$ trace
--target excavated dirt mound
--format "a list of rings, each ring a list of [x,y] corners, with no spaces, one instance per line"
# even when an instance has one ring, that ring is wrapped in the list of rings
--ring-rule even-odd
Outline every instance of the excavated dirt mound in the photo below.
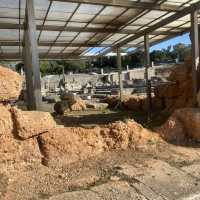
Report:
[[[18,99],[19,96],[22,88],[22,80],[21,76],[17,73],[13,71],[12,70],[2,66],[0,66],[0,101],[8,101],[14,99]]]
[[[134,111],[147,111],[148,107],[147,103],[147,99],[146,96],[142,95],[138,96],[139,95],[127,95],[123,97],[122,105],[124,109]],[[110,108],[114,108],[118,103],[119,101],[119,97],[117,96],[108,96],[104,101],[108,104]],[[153,108],[160,110],[163,108],[162,101],[162,100],[158,98],[152,97],[152,104]]]
[[[160,135],[163,139],[169,142],[181,143],[183,142],[187,139],[186,132],[186,131],[182,123],[177,117],[176,115],[172,115],[162,126],[156,129],[156,130]]]
[[[167,79],[169,82],[168,84],[160,85],[155,87],[154,92],[155,96],[153,97],[152,98],[152,106],[157,110],[165,109],[168,112],[173,112],[175,109],[187,107],[192,107],[192,90],[193,92],[192,85],[192,75],[191,71],[192,67],[192,61],[189,57],[185,62],[184,64],[178,64],[173,66],[170,70]],[[129,95],[131,96],[124,96],[124,98],[122,104],[123,105],[125,109],[129,110],[136,111],[140,110],[145,111],[147,110],[147,101],[145,96]],[[106,103],[108,103],[110,108],[114,108],[118,103],[120,99],[116,96],[108,96],[105,100]],[[198,102],[200,102],[200,97],[197,98]]]
[[[104,100],[106,104],[107,102],[110,108],[114,108],[116,105],[117,107],[117,105],[119,102],[119,97],[117,96],[107,96]]]
[[[162,85],[155,87],[154,91],[155,95],[156,98],[161,99],[164,103],[166,111],[167,110],[172,112],[176,109],[179,108],[188,107],[192,106],[192,77],[191,73],[192,65],[192,61],[190,58],[186,60],[184,64],[175,65],[175,66],[171,68],[169,75],[170,76],[166,79],[171,82],[170,83],[169,85]]]
[[[66,112],[73,111],[82,111],[86,110],[87,106],[85,101],[80,98],[80,97],[72,95],[73,94],[65,94],[65,96],[61,96],[62,101],[57,102],[54,106],[54,111],[58,114],[62,115]]]
[[[23,164],[27,163],[25,164],[36,162],[41,162],[41,156],[38,145],[36,139],[30,139],[25,141],[21,141],[16,139],[11,135],[1,135],[0,138],[0,165],[4,164],[5,165],[5,169],[8,165],[11,165],[17,167],[16,165],[20,163]],[[3,170],[1,167],[1,171]]]
[[[85,101],[84,102],[81,98],[77,98],[75,102],[70,105],[70,110],[73,111],[81,111],[86,110],[87,107]]]
[[[102,140],[99,133],[100,129],[92,130],[87,130],[83,128],[57,128],[46,133],[39,136],[39,142],[41,151],[44,156],[44,163],[48,165],[49,166],[55,165],[56,166],[60,166],[72,163],[73,162],[84,160],[87,158],[103,152],[103,145]]]
[[[79,96],[69,93],[65,94],[64,93],[61,97],[62,100],[66,102],[68,106],[67,105],[67,110],[70,109],[68,110],[75,111],[79,111],[86,110],[86,105],[85,101],[80,98]]]
[[[16,108],[12,108],[11,110],[15,126],[15,131],[18,136],[22,139],[27,139],[45,132],[56,127],[56,123],[50,113],[37,111],[22,111]]]
[[[200,108],[182,108],[184,109],[180,109],[174,112],[177,117],[182,123],[186,131],[188,136],[195,139],[196,141],[200,141]]]
[[[182,108],[184,109],[179,109],[174,112],[173,114],[167,121],[164,125],[157,129],[157,132],[159,132],[163,138],[169,141],[174,141],[179,142],[187,140],[191,138],[192,138],[196,141],[200,141],[200,109],[198,108]]]
[[[141,110],[143,107],[142,103],[143,104],[144,102],[145,104],[144,99],[147,99],[143,96],[135,96],[131,95],[133,96],[126,96],[123,100],[123,105],[125,109],[132,110]]]
[[[8,105],[4,105],[0,103],[0,135],[5,135],[11,133],[13,130],[13,124],[12,117],[10,111],[10,106]]]
[[[128,121],[127,123],[119,122],[111,124],[104,128],[96,127],[92,129],[76,128],[59,128],[52,130],[47,133],[40,135],[39,138],[40,149],[44,157],[44,163],[49,166],[61,166],[69,164],[75,162],[87,159],[95,156],[106,151],[121,149],[126,149],[130,147],[135,149],[140,147],[146,145],[155,144],[160,139],[156,133],[153,133],[145,129],[140,125],[134,121]]]
[[[11,106],[9,105],[0,104],[0,157],[0,164],[1,172],[10,173],[7,171],[8,169],[13,170],[15,168],[19,169],[26,165],[26,166],[30,163],[37,162],[41,163],[41,157],[42,157],[40,153],[37,141],[35,138],[30,140],[22,141],[17,138],[16,137],[15,132],[16,130],[15,123],[13,123],[13,118],[11,112]]]

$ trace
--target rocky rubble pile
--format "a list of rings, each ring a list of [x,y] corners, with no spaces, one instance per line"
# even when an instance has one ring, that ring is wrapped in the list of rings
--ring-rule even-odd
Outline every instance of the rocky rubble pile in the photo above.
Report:
[[[66,112],[71,111],[82,111],[86,110],[87,106],[85,101],[83,100],[78,96],[70,93],[66,93],[61,96],[61,101],[57,102],[54,106],[54,109],[56,113],[62,115]]]
[[[117,122],[104,127],[96,127],[92,129],[87,129],[78,127],[74,128],[70,127],[64,128],[57,127],[55,121],[49,113],[36,111],[23,111],[9,104],[10,97],[17,99],[20,92],[21,88],[16,86],[12,87],[11,86],[15,84],[20,85],[21,79],[16,79],[20,82],[16,82],[15,76],[19,77],[18,74],[8,69],[7,72],[4,76],[8,76],[16,83],[7,88],[9,95],[9,90],[12,90],[12,96],[2,97],[0,98],[6,101],[0,103],[0,160],[1,172],[9,166],[13,166],[19,168],[35,163],[35,162],[40,163],[42,162],[49,166],[63,166],[63,165],[87,159],[106,151],[111,151],[117,149],[126,149],[129,147],[138,148],[142,145],[147,145],[159,140],[158,134],[153,134],[134,121],[121,122]],[[0,71],[5,69],[0,67]],[[0,76],[0,80],[4,78]]]
[[[171,68],[170,69],[168,73],[169,74],[166,78],[168,82],[168,83],[161,85],[158,86],[154,88],[154,95],[152,98],[152,105],[155,110],[159,110],[164,109],[167,111],[173,112],[175,109],[192,106],[192,76],[191,72],[192,66],[192,62],[190,58],[188,58],[185,62],[184,64],[179,64],[175,65]],[[146,111],[147,109],[147,101],[145,96],[131,95],[127,96],[124,96],[123,103],[122,101],[122,106],[127,110],[138,111],[138,110],[142,111]],[[108,96],[105,100],[106,103],[108,103],[110,108],[114,108],[117,105],[119,101],[119,97],[117,96]],[[199,96],[199,103],[200,101],[200,94]]]
[[[176,142],[180,143],[185,141],[189,139],[194,139],[194,140],[199,142],[200,140],[200,108],[183,108],[175,111],[166,122],[164,125],[157,129],[157,130],[164,139],[170,142]]]
[[[107,151],[117,150],[131,148],[135,149],[146,146],[154,144],[158,142],[160,138],[157,134],[145,129],[140,125],[134,121],[129,121],[125,123],[121,122],[117,122],[109,125],[105,127],[96,127],[92,129],[78,128],[74,128],[70,127],[66,128],[57,128],[50,131],[39,136],[38,140],[40,144],[41,151],[44,156],[44,163],[48,166],[54,166],[52,167],[61,166],[90,158]]]
[[[171,68],[169,75],[167,79],[170,83],[167,85],[161,85],[156,87],[154,91],[155,95],[156,98],[162,100],[164,105],[165,109],[169,111],[173,111],[176,109],[185,107],[192,106],[192,76],[191,72],[192,68],[192,63],[191,59],[187,59],[184,64],[175,65],[175,66]]]
[[[145,95],[125,95],[127,96],[123,96],[123,98],[122,105],[125,110],[138,111],[147,111],[148,107],[147,104],[147,100]],[[117,96],[108,96],[104,101],[108,104],[110,108],[115,108],[117,105],[119,101],[119,97]],[[162,101],[161,99],[154,97],[152,97],[152,104],[153,108],[157,110],[161,110],[163,108]]]
[[[35,137],[25,141],[19,140],[16,130],[15,118],[13,115],[11,106],[9,104],[10,100],[18,99],[21,89],[22,81],[19,75],[11,70],[4,67],[0,66],[0,86],[1,90],[0,95],[0,164],[1,168],[1,172],[7,169],[7,167],[11,164],[20,168],[19,163],[23,165],[24,163],[37,162],[41,160],[41,156]]]
[[[21,92],[22,86],[22,79],[20,75],[9,69],[5,67],[0,66],[0,101],[3,102],[4,102],[12,100],[18,99],[19,96]]]

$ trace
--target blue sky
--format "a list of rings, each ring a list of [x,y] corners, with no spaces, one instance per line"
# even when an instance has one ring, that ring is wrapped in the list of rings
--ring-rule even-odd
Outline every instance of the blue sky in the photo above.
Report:
[[[156,50],[160,50],[165,49],[169,46],[171,45],[172,46],[179,43],[183,43],[187,45],[191,44],[190,38],[189,37],[189,33],[188,33],[186,34],[185,34],[181,36],[179,36],[175,38],[169,40],[156,45],[152,47],[151,47],[150,51]]]

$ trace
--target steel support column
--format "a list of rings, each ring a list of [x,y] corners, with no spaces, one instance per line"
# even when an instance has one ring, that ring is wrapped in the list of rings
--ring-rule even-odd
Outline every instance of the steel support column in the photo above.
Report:
[[[195,12],[191,12],[191,32],[192,50],[192,71],[193,89],[193,100],[194,106],[196,103],[196,98],[198,90],[197,81],[197,74],[199,63],[199,44],[198,21],[198,11],[193,11]]]
[[[123,87],[122,72],[122,62],[121,53],[121,49],[119,48],[117,48],[117,65],[118,69],[119,83],[120,98],[120,102],[122,102],[123,98]]]
[[[145,35],[144,38],[144,42],[145,64],[145,74],[146,90],[147,99],[148,111],[148,119],[150,119],[151,109],[152,109],[151,96],[151,80],[150,82],[149,77],[148,70],[151,65],[150,61],[150,57],[149,48],[150,48],[149,41],[149,35]]]
[[[26,15],[25,22],[24,43],[24,50],[23,48],[24,63],[26,75],[26,79],[28,99],[28,108],[31,110],[41,110],[42,104],[41,85],[40,74],[40,70],[39,59],[37,43],[36,28],[35,18],[34,9],[34,0],[30,0],[26,1]]]
[[[33,91],[32,69],[31,68],[29,65],[29,60],[28,62],[29,54],[28,56],[29,51],[27,50],[27,46],[24,46],[23,49],[24,66],[25,75],[26,85],[26,91],[27,99],[26,101],[27,105],[27,109],[29,110],[33,110],[34,108],[34,96],[32,91]],[[25,35],[24,39],[26,40],[26,34],[23,35]]]

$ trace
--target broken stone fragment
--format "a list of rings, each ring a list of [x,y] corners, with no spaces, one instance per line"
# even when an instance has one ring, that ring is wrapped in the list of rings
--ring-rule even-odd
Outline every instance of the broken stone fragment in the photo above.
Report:
[[[172,115],[166,122],[166,123],[159,128],[157,130],[158,133],[165,139],[169,141],[180,142],[193,138],[194,140],[199,142],[200,140],[200,108],[183,108],[175,111]]]
[[[108,104],[106,103],[101,103],[89,102],[90,101],[86,102],[87,109],[88,108],[98,110],[104,110],[108,108]]]
[[[102,153],[105,145],[100,135],[100,128],[90,130],[76,127],[78,128],[57,128],[39,136],[38,141],[39,141],[40,149],[44,157],[44,163],[48,166],[63,166],[75,162],[87,159],[98,154]]]
[[[13,130],[13,123],[11,114],[10,109],[11,108],[10,105],[6,105],[0,104],[0,135],[5,135],[12,134]]]
[[[156,143],[160,139],[157,134],[152,132],[145,129],[140,125],[134,121],[129,121],[125,123],[121,122],[117,122],[109,125],[105,127],[97,127],[90,129],[83,128],[77,127],[58,128],[50,130],[50,131],[39,136],[38,141],[39,141],[40,149],[44,157],[44,162],[47,166],[56,167],[67,165],[76,162],[88,159],[96,156],[102,153],[107,151],[118,150],[124,150],[130,147],[134,149],[138,147],[144,146],[148,146]]]
[[[22,86],[22,77],[17,73],[8,68],[1,66],[0,67],[0,100],[1,102],[6,101],[18,99],[19,96],[21,92]]]
[[[0,138],[0,164],[5,163],[7,165],[11,164],[10,165],[22,163],[30,163],[34,162],[41,163],[41,159],[42,157],[40,153],[39,146],[38,148],[37,140],[34,138],[28,139],[30,140],[23,141],[15,139],[12,135],[1,135]],[[1,168],[1,171],[5,170]]]
[[[183,124],[177,117],[178,116],[172,115],[161,127],[157,128],[157,132],[160,134],[163,139],[169,142],[174,142],[179,143],[184,142],[186,138],[186,133],[187,135],[185,128]]]
[[[192,58],[187,58],[184,64],[177,64],[170,68],[169,72],[169,76],[167,77],[167,81],[169,81],[169,83],[164,85],[159,85],[154,88],[154,93],[156,98],[160,98],[165,106],[165,110],[171,113],[175,110],[181,108],[187,107],[191,107],[192,106],[191,102],[192,96],[192,75],[191,71],[192,67]]]
[[[73,111],[83,111],[87,109],[85,102],[81,99],[77,100],[74,104],[70,105],[70,110]]]
[[[184,109],[180,109],[176,111],[175,110],[175,115],[179,118],[185,128],[186,132],[187,130],[187,135],[192,138],[199,142],[200,140],[200,108],[182,108]]]
[[[50,113],[46,112],[34,111],[22,111],[14,107],[11,110],[13,116],[13,120],[15,125],[15,132],[19,138],[24,139],[24,140],[38,135],[46,132],[56,127],[56,123]]]

